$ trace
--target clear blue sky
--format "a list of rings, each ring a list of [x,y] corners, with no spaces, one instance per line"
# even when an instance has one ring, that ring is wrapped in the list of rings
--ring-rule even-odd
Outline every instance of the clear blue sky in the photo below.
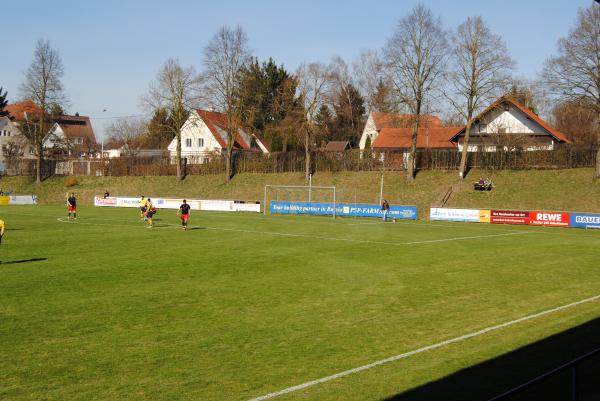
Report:
[[[177,58],[185,65],[192,65],[201,70],[202,49],[221,25],[241,25],[247,33],[252,51],[261,60],[270,57],[292,71],[303,61],[328,61],[337,54],[350,63],[363,49],[380,49],[391,35],[398,21],[418,3],[428,6],[441,18],[445,28],[454,28],[468,16],[481,15],[495,33],[502,35],[513,58],[518,61],[516,77],[535,78],[547,57],[554,53],[557,40],[566,35],[574,23],[578,7],[588,7],[593,0],[424,0],[335,1],[331,0],[182,1],[130,0],[77,1],[71,0],[25,0],[7,2],[1,6],[3,40],[0,64],[0,85],[7,89],[10,102],[16,100],[23,72],[31,62],[36,40],[46,38],[61,55],[65,68],[64,84],[70,103],[69,111],[91,116],[97,135],[102,137],[103,129],[111,120],[106,118],[145,113],[138,101],[166,59]]]

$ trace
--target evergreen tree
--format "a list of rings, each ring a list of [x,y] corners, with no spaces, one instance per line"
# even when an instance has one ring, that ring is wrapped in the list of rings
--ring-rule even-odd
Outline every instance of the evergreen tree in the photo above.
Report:
[[[347,84],[339,89],[334,99],[333,106],[335,113],[335,119],[333,127],[333,132],[332,139],[349,141],[353,147],[357,145],[361,135],[365,118],[365,111],[364,99],[356,88],[351,84]]]
[[[369,100],[372,111],[388,113],[391,113],[395,111],[394,103],[392,96],[392,88],[382,80],[379,81],[374,92]]]
[[[271,143],[273,150],[279,150],[279,146],[290,143],[289,128],[293,119],[288,119],[281,130],[277,128],[286,117],[287,113],[293,108],[295,103],[294,96],[297,84],[297,80],[286,71],[283,66],[278,66],[271,58],[266,62],[260,63],[256,58],[241,69],[242,80],[237,95],[236,109],[241,118],[243,126],[251,132],[262,134],[267,142]],[[285,135],[285,138],[277,136]]]
[[[167,109],[163,108],[157,108],[148,124],[147,131],[147,139],[145,145],[150,148],[161,149],[165,149],[173,139],[172,130],[167,129],[172,125],[171,117]]]
[[[9,115],[8,114],[8,112],[4,110],[7,105],[8,105],[7,96],[7,91],[4,91],[4,95],[2,92],[3,92],[3,87],[0,87],[0,117]]]
[[[317,128],[316,136],[317,141],[322,143],[323,146],[328,142],[335,139],[335,127],[336,119],[332,113],[327,105],[323,104],[319,109],[317,114],[315,117],[315,124]]]

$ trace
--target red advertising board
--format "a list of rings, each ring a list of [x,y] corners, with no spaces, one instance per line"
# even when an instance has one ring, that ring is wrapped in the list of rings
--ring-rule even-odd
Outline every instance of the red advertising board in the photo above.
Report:
[[[516,224],[525,225],[529,224],[530,212],[524,211],[497,210],[491,210],[490,215],[490,223],[497,224]]]
[[[105,198],[96,196],[95,199],[95,206],[116,206],[117,202],[117,198],[113,197],[109,197]]]
[[[548,212],[537,211],[533,212],[529,212],[529,225],[554,226],[565,227],[569,226],[570,218],[569,213],[559,212]]]

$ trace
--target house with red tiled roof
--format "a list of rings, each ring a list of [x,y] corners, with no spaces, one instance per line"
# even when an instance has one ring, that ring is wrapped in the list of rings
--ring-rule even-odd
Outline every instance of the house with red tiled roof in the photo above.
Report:
[[[382,130],[393,128],[411,128],[414,123],[414,115],[408,114],[393,113],[371,112],[366,122],[359,144],[359,149],[364,149],[370,147],[378,138]],[[420,126],[424,128],[429,128],[442,127],[442,122],[437,116],[427,115],[422,115],[420,118]],[[380,141],[380,143],[389,143],[389,139],[384,141]],[[394,148],[400,148],[398,146]]]
[[[417,149],[456,149],[456,143],[452,142],[451,138],[459,132],[463,127],[448,127],[436,126],[432,127],[424,126],[420,126],[417,135]],[[371,145],[372,149],[381,151],[400,150],[409,150],[412,143],[412,136],[413,128],[383,128]]]
[[[208,162],[212,156],[226,154],[228,137],[227,134],[227,119],[225,114],[211,111],[197,109],[199,110],[193,110],[181,129],[181,156],[188,164],[200,164]],[[248,133],[239,127],[234,142],[234,149],[243,151],[258,152],[266,154],[271,152],[263,140],[257,135]],[[173,161],[176,156],[176,150],[177,142],[175,137],[167,148]]]
[[[537,150],[553,150],[558,143],[571,143],[565,135],[557,130],[532,111],[519,103],[509,96],[503,96],[484,110],[474,119],[474,123],[471,129],[468,147],[468,151],[472,152],[481,151],[496,151],[500,145],[506,150],[511,150],[517,148],[530,151]],[[450,140],[457,143],[458,150],[462,152],[464,140],[465,128],[460,129]]]
[[[63,115],[55,118],[53,124],[44,140],[44,148],[53,151],[66,152],[69,156],[80,157],[89,157],[94,155],[97,145],[96,138],[89,117],[76,114],[75,116]]]

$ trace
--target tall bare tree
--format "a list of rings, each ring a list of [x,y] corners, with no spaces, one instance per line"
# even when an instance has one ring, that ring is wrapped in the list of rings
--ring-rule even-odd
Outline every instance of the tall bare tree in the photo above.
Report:
[[[381,95],[381,89],[386,87],[387,84],[391,86],[389,76],[387,76],[384,63],[380,54],[373,50],[363,50],[355,60],[352,65],[352,70],[356,84],[362,95],[366,100],[368,112],[375,111],[387,111],[387,108],[382,108],[379,99]]]
[[[227,122],[226,132],[227,136],[227,166],[226,171],[227,181],[230,181],[233,175],[233,152],[235,140],[241,125],[241,120],[236,107],[238,94],[240,89],[242,76],[242,69],[250,60],[250,52],[248,48],[248,39],[241,27],[232,28],[227,26],[222,26],[204,49],[204,76],[206,84],[206,91],[210,99],[210,103],[219,111],[225,114]]]
[[[445,64],[447,44],[440,19],[435,19],[430,9],[420,5],[414,8],[410,14],[400,20],[396,29],[384,50],[384,56],[394,87],[395,94],[399,101],[410,110],[414,117],[410,151],[407,163],[406,177],[408,182],[413,182],[415,177],[415,160],[418,131],[423,107],[435,86],[440,80]]]
[[[452,63],[448,75],[448,87],[451,92],[447,94],[449,101],[466,122],[459,172],[459,176],[461,180],[465,178],[468,147],[471,131],[476,115],[480,110],[505,91],[510,81],[509,73],[514,64],[513,60],[509,56],[506,46],[501,37],[491,32],[480,16],[467,18],[452,36],[452,44],[451,51]]]
[[[190,111],[197,107],[200,97],[200,78],[192,66],[185,68],[182,67],[177,60],[169,59],[158,73],[155,83],[151,84],[149,91],[143,99],[143,103],[153,111],[160,109],[164,109],[168,110],[170,118],[166,120],[163,130],[171,133],[176,140],[176,163],[177,181],[182,181],[184,177],[183,173],[181,151],[181,130],[189,115]]]
[[[34,147],[36,156],[36,182],[41,183],[44,154],[43,147],[44,139],[50,127],[51,121],[51,113],[53,105],[65,105],[66,98],[61,80],[64,74],[63,64],[58,52],[51,47],[48,41],[41,39],[37,42],[34,53],[34,57],[29,67],[24,73],[24,79],[20,88],[22,98],[31,99],[42,111],[33,115],[27,115],[22,128],[23,133]]]
[[[549,59],[546,64],[543,76],[554,95],[562,100],[577,101],[580,105],[584,105],[595,113],[597,123],[596,132],[598,149],[596,159],[595,179],[600,179],[600,4],[592,3],[589,7],[580,9],[575,26],[569,33],[567,37],[560,39],[558,43],[558,55]]]
[[[331,91],[331,85],[332,77],[331,68],[321,63],[301,64],[296,73],[297,81],[298,79],[297,91],[298,97],[303,109],[302,129],[305,154],[305,176],[308,181],[311,173],[311,153],[314,146],[315,138],[318,131],[317,122],[316,118],[321,107],[327,104]]]

